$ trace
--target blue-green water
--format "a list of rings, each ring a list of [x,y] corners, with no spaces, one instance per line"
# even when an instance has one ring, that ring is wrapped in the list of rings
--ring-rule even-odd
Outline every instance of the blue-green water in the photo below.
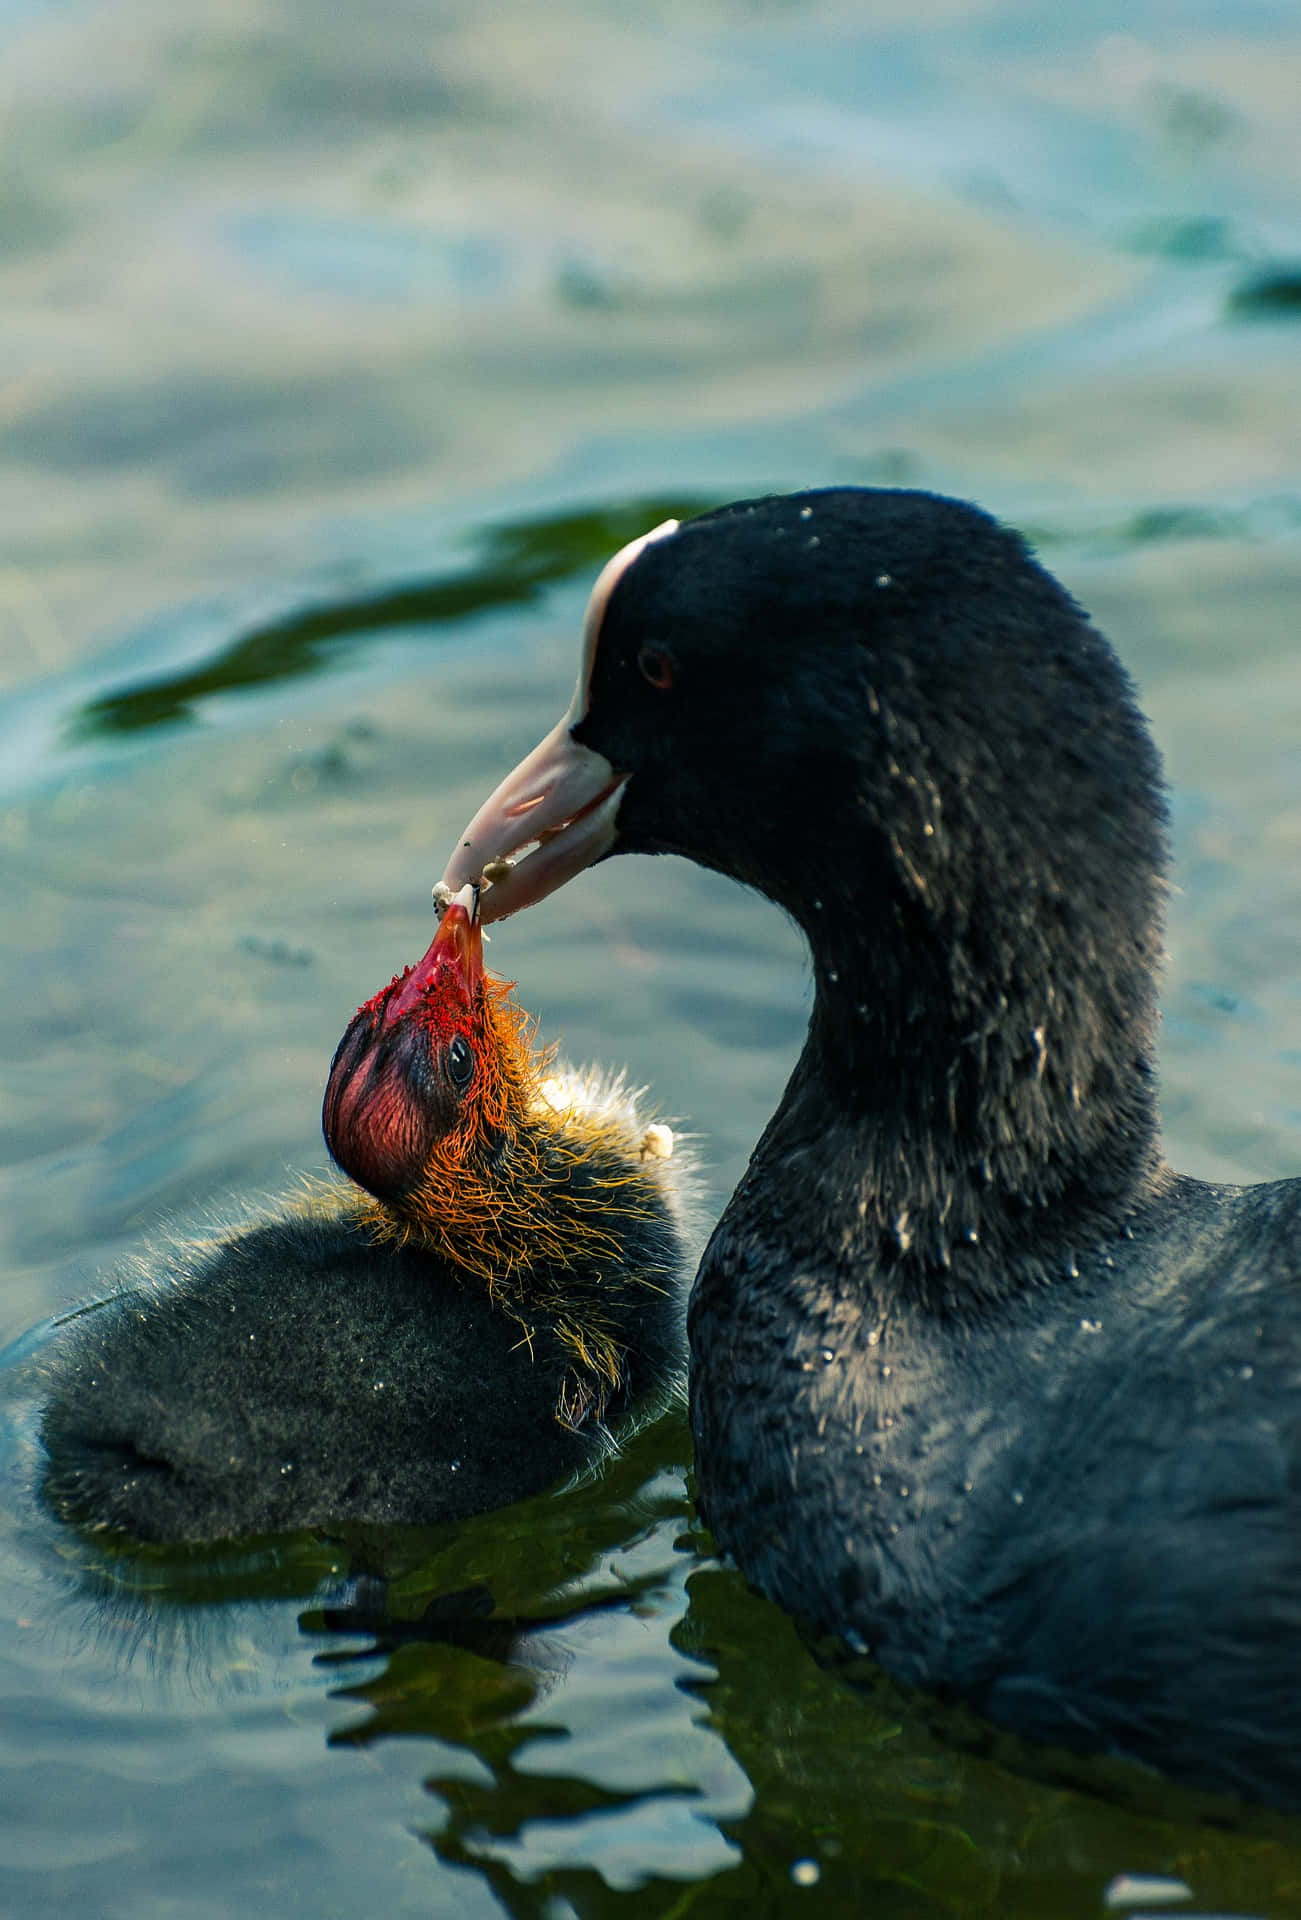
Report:
[[[210,1217],[234,1194],[274,1192],[323,1159],[317,1120],[324,1069],[351,1008],[428,942],[428,889],[471,806],[567,701],[585,590],[606,551],[668,510],[773,488],[861,479],[967,493],[1024,526],[1131,664],[1169,762],[1178,835],[1162,1060],[1168,1152],[1189,1171],[1238,1179],[1301,1171],[1301,678],[1294,648],[1301,589],[1301,25],[1288,5],[934,6],[749,3],[371,8],[361,17],[279,1],[64,4],[0,8],[0,1347],[97,1291],[164,1219]],[[431,1538],[296,1544],[222,1561],[113,1561],[50,1521],[33,1497],[32,1410],[14,1357],[0,1387],[0,1911],[26,1916],[709,1913],[1096,1915],[1119,1873],[1175,1875],[1199,1912],[1301,1912],[1301,1831],[1257,1814],[1230,1819],[1124,1771],[1068,1786],[1050,1756],[1010,1751],[902,1696],[844,1691],[693,1531],[682,1423],[644,1433],[607,1478]],[[677,862],[610,864],[498,932],[491,957],[575,1058],[618,1060],[704,1136],[717,1209],[775,1103],[802,1036],[807,973],[799,942],[772,908]],[[349,1572],[382,1552],[399,1617],[481,1582],[497,1602],[492,1631],[469,1649],[399,1632],[377,1650]]]

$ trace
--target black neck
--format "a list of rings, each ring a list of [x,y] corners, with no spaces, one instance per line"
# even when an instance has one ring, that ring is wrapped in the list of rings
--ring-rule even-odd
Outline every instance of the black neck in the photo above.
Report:
[[[806,1048],[757,1158],[784,1157],[798,1142],[818,1141],[819,1152],[802,1166],[796,1206],[842,1225],[836,1244],[847,1270],[872,1275],[873,1288],[960,1308],[1068,1273],[1087,1248],[1120,1231],[1159,1168],[1154,1061],[1155,994],[1149,941],[1126,955],[1102,954],[1086,943],[1058,945],[1049,960],[1000,934],[996,969],[983,942],[974,953],[955,939],[936,940],[936,927],[899,927],[888,942],[809,903],[801,914],[814,951],[816,998]]]

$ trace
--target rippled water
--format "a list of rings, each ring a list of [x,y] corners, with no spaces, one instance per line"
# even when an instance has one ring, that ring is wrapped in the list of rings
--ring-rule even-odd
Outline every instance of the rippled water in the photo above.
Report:
[[[1179,840],[1162,1054],[1169,1153],[1193,1173],[1252,1179],[1301,1168],[1301,680],[1294,647],[1301,580],[1301,31],[1288,5],[934,6],[736,3],[372,8],[358,18],[276,0],[188,8],[23,0],[0,11],[4,181],[0,212],[0,926],[0,1342],[13,1341],[0,1392],[0,1909],[20,1914],[687,1913],[744,1902],[754,1913],[1096,1915],[1118,1873],[1174,1874],[1200,1909],[1283,1916],[1301,1909],[1301,1839],[1289,1823],[1206,1808],[1123,1769],[1067,1784],[1050,1756],[1015,1750],[888,1688],[866,1699],[839,1687],[693,1531],[682,1423],[643,1433],[608,1478],[432,1537],[284,1544],[255,1556],[116,1558],[55,1527],[34,1499],[32,1412],[19,1362],[41,1322],[95,1293],[163,1218],[210,1217],[232,1193],[273,1192],[322,1158],[317,1119],[324,1067],[351,1008],[428,943],[428,889],[472,803],[568,700],[584,592],[607,551],[666,513],[770,488],[855,480],[967,493],[1016,521],[1120,645],[1167,753]],[[492,958],[573,1056],[622,1061],[705,1138],[717,1208],[778,1097],[803,1032],[807,971],[798,939],[770,907],[675,861],[605,866],[497,934]],[[486,1625],[449,1624],[445,1597],[483,1584],[496,1604]],[[381,1560],[394,1581],[381,1641],[358,1566]]]

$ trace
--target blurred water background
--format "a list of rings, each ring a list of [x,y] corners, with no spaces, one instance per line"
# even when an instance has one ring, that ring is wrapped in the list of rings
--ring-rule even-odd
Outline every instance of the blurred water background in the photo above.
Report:
[[[1019,524],[1121,648],[1167,755],[1178,834],[1162,1058],[1169,1155],[1192,1173],[1248,1180],[1301,1170],[1301,19],[1289,0],[1104,0],[1073,10],[1034,0],[661,0],[480,6],[384,0],[357,13],[281,0],[1,0],[0,65],[0,1334],[12,1382],[31,1327],[99,1291],[163,1218],[212,1218],[232,1193],[272,1193],[323,1160],[317,1121],[325,1066],[352,1008],[429,941],[429,888],[467,811],[568,700],[584,592],[609,549],[665,514],[768,490],[841,482],[917,485],[971,496]],[[679,1915],[688,1913],[1069,1916],[1136,1911],[1146,1873],[1184,1882],[1183,1912],[1301,1912],[1301,1833],[1288,1823],[1205,1808],[1124,1770],[1065,1785],[1050,1757],[993,1749],[906,1697],[850,1695],[819,1671],[785,1619],[713,1562],[691,1519],[683,1422],[644,1434],[607,1480],[434,1536],[387,1543],[397,1613],[484,1580],[506,1625],[481,1649],[347,1630],[349,1550],[310,1540],[247,1556],[118,1559],[55,1527],[37,1503],[31,1402],[12,1384],[0,1427],[0,1911],[25,1916]],[[718,1210],[797,1055],[808,999],[802,946],[774,909],[678,862],[608,865],[497,934],[491,957],[573,1057],[620,1061],[704,1137]]]

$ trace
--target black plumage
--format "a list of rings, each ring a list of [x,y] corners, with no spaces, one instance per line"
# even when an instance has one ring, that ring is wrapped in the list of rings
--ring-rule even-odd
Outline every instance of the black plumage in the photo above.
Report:
[[[1301,1808],[1301,1755],[1294,1737],[1301,1649],[1301,1180],[1239,1190],[1178,1177],[1160,1159],[1153,1054],[1168,836],[1159,757],[1110,645],[1014,533],[971,506],[921,493],[839,489],[741,503],[655,535],[611,564],[595,594],[576,709],[478,814],[447,871],[449,885],[516,851],[522,819],[543,843],[488,895],[486,918],[513,911],[567,877],[566,836],[582,829],[589,859],[615,852],[675,852],[746,881],[783,905],[809,936],[817,992],[805,1051],[703,1258],[689,1310],[691,1400],[701,1507],[720,1544],[765,1593],[905,1678],[1036,1738],[1134,1756],[1198,1786]]]
[[[379,1246],[363,1209],[342,1190],[331,1198],[149,1256],[148,1275],[72,1321],[55,1351],[41,1433],[48,1457],[45,1495],[65,1517],[150,1542],[211,1541],[347,1522],[431,1525],[523,1499],[598,1457],[634,1407],[652,1408],[674,1387],[680,1362],[680,1306],[671,1280],[683,1256],[669,1207],[625,1231],[624,1262],[652,1284],[617,1295],[615,1313],[627,1370],[601,1421],[564,1425],[555,1412],[573,1363],[573,1349],[557,1337],[555,1310],[541,1306],[525,1338],[518,1320],[494,1308],[483,1285],[418,1246]],[[591,1274],[569,1274],[572,1294],[611,1295],[598,1263]]]

